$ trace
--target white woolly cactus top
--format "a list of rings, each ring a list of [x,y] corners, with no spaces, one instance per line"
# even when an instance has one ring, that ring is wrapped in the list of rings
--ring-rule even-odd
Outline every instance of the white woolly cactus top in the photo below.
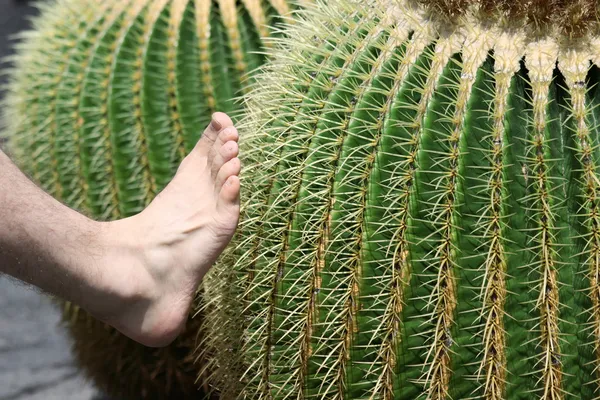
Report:
[[[422,6],[431,15],[446,23],[460,23],[460,19],[466,16],[472,16],[479,20],[498,24],[510,29],[525,29],[530,34],[538,35],[545,34],[560,35],[567,38],[574,38],[597,34],[599,26],[598,19],[600,9],[596,0],[488,0],[410,0],[413,4]]]
[[[524,61],[534,93],[534,107],[540,111],[538,118],[540,124],[539,128],[543,130],[544,112],[548,99],[548,90],[555,68],[564,76],[569,89],[573,91],[575,105],[582,107],[585,94],[586,76],[591,65],[600,66],[600,36],[598,32],[598,3],[594,0],[562,1],[532,0],[523,2],[480,0],[396,0],[389,7],[387,17],[398,22],[399,43],[406,38],[406,31],[413,31],[418,38],[413,50],[415,55],[420,54],[426,46],[439,36],[434,55],[446,61],[454,54],[460,52],[462,56],[464,90],[469,92],[477,70],[485,60],[489,52],[493,52],[495,62],[494,67],[496,74],[506,74],[505,79],[509,80],[520,68],[520,62]]]

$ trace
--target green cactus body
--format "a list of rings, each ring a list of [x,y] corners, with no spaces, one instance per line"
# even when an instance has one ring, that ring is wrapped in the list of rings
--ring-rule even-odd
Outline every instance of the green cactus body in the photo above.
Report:
[[[271,35],[280,36],[275,27],[280,18],[297,8],[284,0],[84,0],[55,0],[41,6],[40,16],[33,21],[33,30],[24,34],[18,47],[4,108],[5,132],[10,136],[9,149],[19,164],[48,192],[70,206],[101,220],[124,218],[140,212],[171,179],[184,156],[192,149],[215,111],[224,111],[235,117],[240,107],[233,99],[247,91],[253,71],[266,61],[263,38]],[[105,391],[118,398],[193,398],[201,396],[195,382],[199,366],[194,367],[193,351],[198,322],[191,324],[188,332],[165,350],[146,349],[94,320],[68,303],[65,307],[65,318],[74,342],[75,355],[86,371]]]
[[[266,399],[586,399],[597,398],[600,361],[598,280],[600,276],[598,118],[599,41],[592,33],[568,38],[554,30],[543,34],[523,23],[517,27],[488,20],[481,22],[471,12],[448,22],[404,1],[354,2],[335,0],[304,10],[282,45],[269,52],[273,61],[263,69],[247,97],[248,114],[244,131],[243,217],[237,238],[208,278],[205,312],[208,330],[204,347],[220,349],[211,362],[221,368],[215,382],[229,398]]]

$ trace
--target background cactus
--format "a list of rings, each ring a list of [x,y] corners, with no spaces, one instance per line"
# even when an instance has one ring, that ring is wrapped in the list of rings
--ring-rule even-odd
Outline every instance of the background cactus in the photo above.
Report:
[[[196,346],[197,332],[200,328],[201,318],[190,318],[183,334],[169,347],[152,349],[142,346],[131,340],[126,340],[119,332],[107,325],[99,323],[86,313],[80,310],[69,312],[68,330],[73,339],[73,354],[77,363],[83,367],[83,374],[94,382],[97,387],[112,400],[131,399],[210,399],[208,388],[197,381],[197,373],[202,361],[196,359],[192,351]]]
[[[289,13],[294,7],[283,0],[54,0],[41,4],[41,15],[33,21],[33,30],[22,35],[23,40],[18,46],[4,108],[10,150],[18,163],[48,192],[68,205],[98,219],[106,220],[130,216],[142,210],[171,178],[186,152],[192,148],[214,111],[224,111],[235,116],[239,107],[233,99],[244,92],[249,80],[248,74],[264,62],[262,37],[273,34],[281,15]],[[198,323],[166,350],[147,349],[91,319],[81,311],[67,305],[65,316],[74,344],[75,357],[98,385],[116,397],[139,398],[199,398],[192,355]]]
[[[203,337],[210,347],[222,349],[212,362],[229,398],[264,399],[589,399],[599,398],[600,338],[600,144],[599,117],[600,42],[596,1],[562,2],[424,1],[415,4],[402,0],[356,2],[332,0],[305,11],[273,55],[247,99],[249,110],[244,134],[243,219],[236,241],[209,277],[205,307],[209,333]]]

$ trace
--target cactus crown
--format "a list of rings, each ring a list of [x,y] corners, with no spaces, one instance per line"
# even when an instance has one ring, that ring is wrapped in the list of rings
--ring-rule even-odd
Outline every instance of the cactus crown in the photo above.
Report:
[[[549,32],[556,32],[571,38],[584,36],[592,31],[598,31],[598,17],[599,9],[597,0],[529,0],[525,1],[505,0],[415,0],[434,14],[452,22],[463,16],[474,13],[480,18],[500,21],[505,25],[516,25],[525,26],[535,33],[541,34]]]

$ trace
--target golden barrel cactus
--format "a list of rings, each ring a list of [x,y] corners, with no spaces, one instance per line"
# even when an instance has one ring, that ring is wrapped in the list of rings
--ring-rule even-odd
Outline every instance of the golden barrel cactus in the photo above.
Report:
[[[209,278],[204,306],[209,332],[204,338],[210,347],[222,349],[212,359],[232,396],[247,399],[495,399],[592,399],[600,397],[600,44],[597,1],[488,1],[330,0],[304,11],[281,44],[268,53],[273,61],[263,69],[246,100],[249,109],[244,132],[243,217],[237,238]]]

